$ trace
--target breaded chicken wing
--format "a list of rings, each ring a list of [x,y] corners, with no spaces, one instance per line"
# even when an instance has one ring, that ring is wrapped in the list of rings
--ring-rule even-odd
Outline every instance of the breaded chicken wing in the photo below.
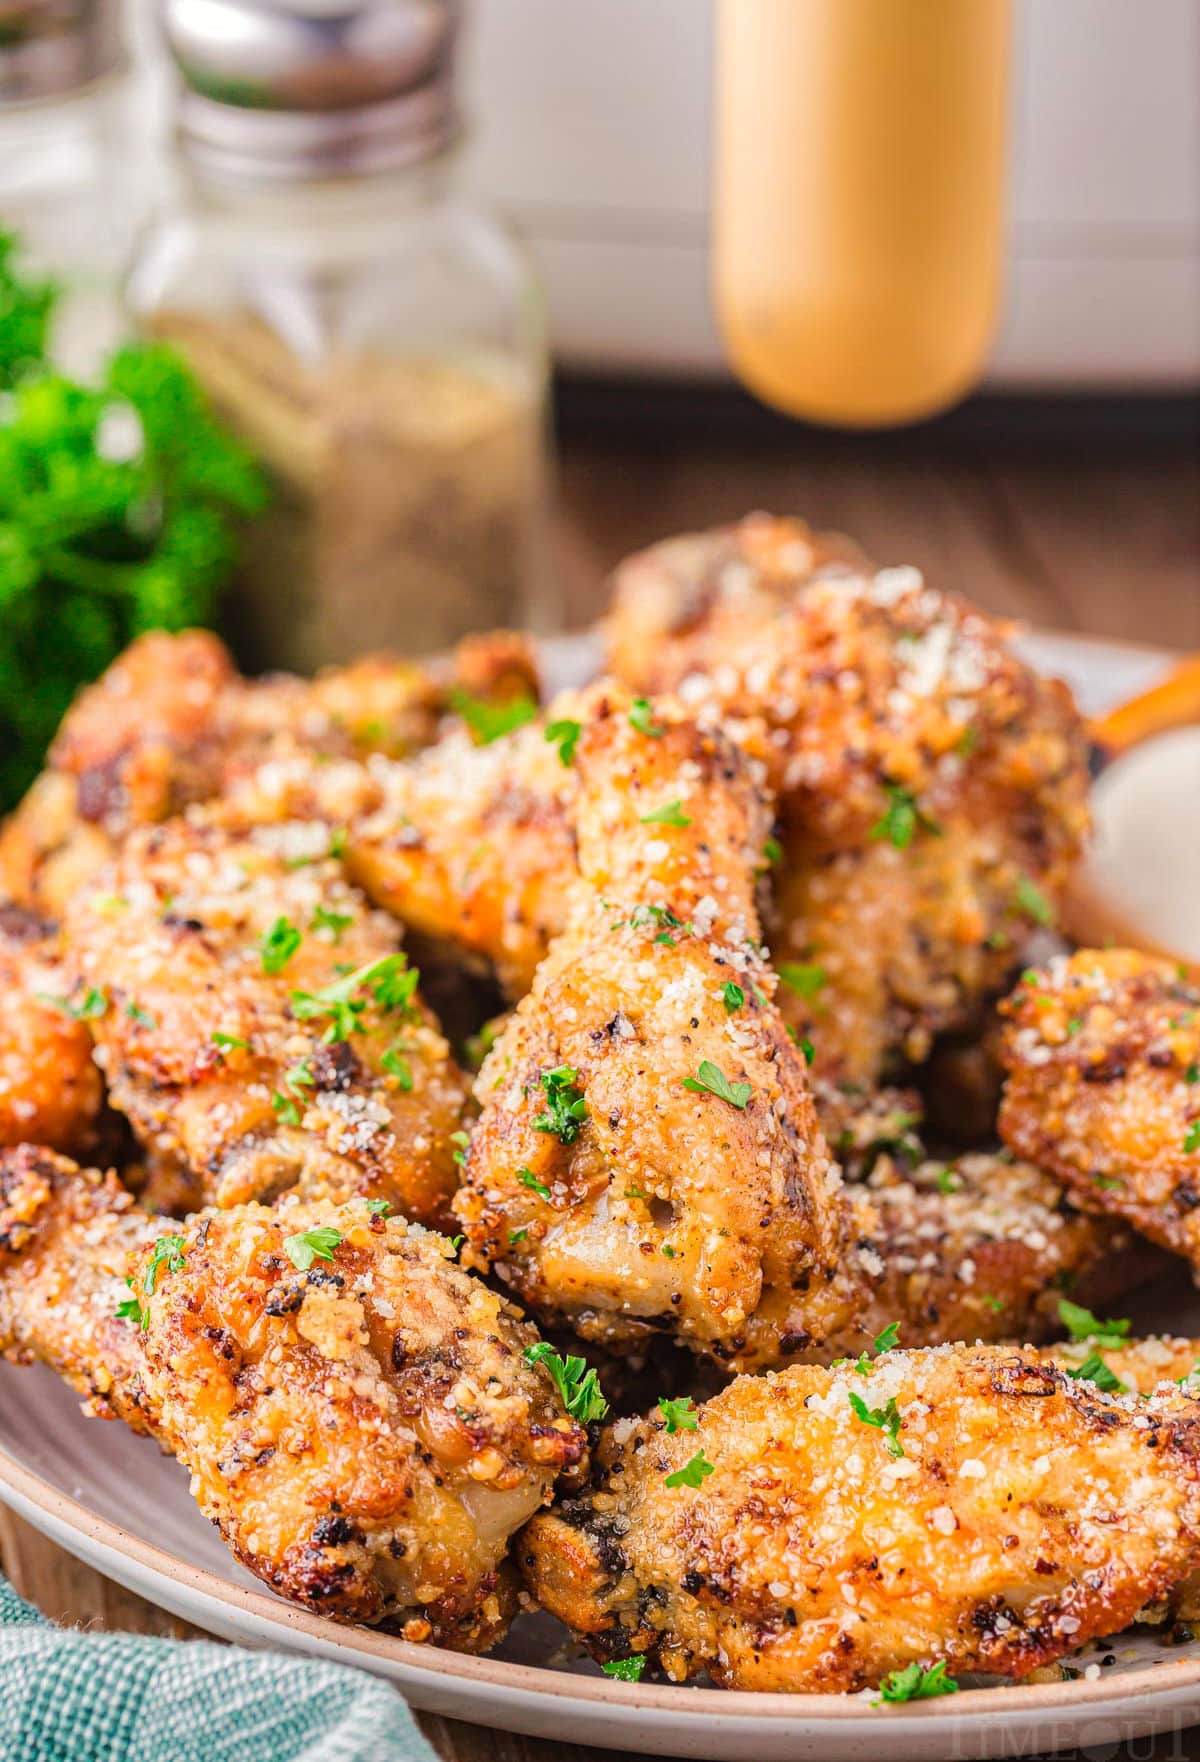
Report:
[[[104,1100],[100,1073],[92,1058],[92,1041],[85,1022],[72,1013],[57,950],[48,926],[33,914],[15,906],[0,906],[0,1147],[33,1141],[65,1150],[84,1150],[95,1143]]]
[[[462,1127],[466,1088],[437,1026],[419,999],[392,921],[369,910],[330,857],[313,853],[309,827],[266,827],[244,836],[196,814],[129,835],[116,866],[71,902],[65,939],[78,995],[91,995],[98,1004],[90,1022],[114,1105],[127,1115],[142,1143],[196,1175],[202,1200],[221,1205],[272,1197],[298,1183],[308,1196],[377,1195],[421,1222],[442,1220],[456,1177],[454,1134]]]
[[[1113,1397],[1052,1367],[1027,1348],[945,1346],[921,1352],[890,1351],[862,1367],[798,1368],[739,1379],[682,1423],[660,1409],[646,1421],[617,1421],[601,1437],[590,1492],[532,1520],[518,1544],[518,1559],[536,1599],[580,1634],[601,1659],[649,1653],[676,1682],[706,1671],[719,1686],[776,1691],[855,1691],[912,1665],[1019,1677],[1129,1623],[1146,1602],[1166,1594],[1200,1564],[1200,1407],[1181,1391]]]
[[[194,1496],[240,1560],[280,1594],[335,1619],[380,1625],[454,1649],[481,1651],[501,1636],[516,1599],[505,1558],[509,1537],[547,1498],[558,1471],[584,1458],[585,1434],[561,1407],[548,1376],[523,1360],[537,1335],[508,1304],[452,1264],[450,1244],[431,1232],[374,1214],[365,1203],[252,1205],[194,1216],[172,1233],[134,1211],[114,1184],[39,1152],[19,1151],[0,1156],[0,1348],[10,1356],[46,1359],[93,1396],[92,1407],[118,1414],[151,1433],[191,1471]]]
[[[933,590],[913,568],[871,571],[838,563],[821,568],[820,546],[794,524],[755,516],[737,527],[654,548],[618,570],[609,639],[613,666],[644,691],[679,690],[689,705],[711,705],[723,715],[761,715],[769,725],[781,820],[774,914],[767,926],[775,963],[789,987],[781,996],[791,1024],[815,1043],[817,1072],[835,1081],[875,1084],[898,1062],[922,1060],[934,1034],[961,1024],[979,998],[1003,984],[1032,926],[1052,914],[1087,827],[1084,729],[1064,685],[1040,678],[1007,646],[1008,629],[954,597]],[[675,618],[660,618],[657,602],[678,607]],[[661,626],[650,640],[645,617]]]
[[[772,997],[775,981],[762,956],[754,887],[766,818],[750,762],[719,730],[706,730],[664,700],[650,723],[623,693],[601,692],[574,748],[577,791],[573,811],[583,883],[571,926],[555,943],[481,1068],[476,1091],[484,1111],[472,1139],[456,1210],[470,1245],[470,1264],[494,1270],[545,1317],[567,1322],[585,1338],[620,1346],[660,1329],[731,1367],[774,1361],[789,1338],[799,1346],[828,1333],[861,1297],[839,1194],[840,1177],[820,1134],[801,1056],[788,1038]]]
[[[1123,1219],[1146,1236],[1187,1259],[1200,1275],[1200,982],[1175,965],[1132,950],[1080,951],[1027,974],[1002,1008],[1008,1023],[1002,1050],[1007,1073],[999,1119],[1000,1132],[1015,1153],[1037,1163],[1063,1182],[1079,1205]]]

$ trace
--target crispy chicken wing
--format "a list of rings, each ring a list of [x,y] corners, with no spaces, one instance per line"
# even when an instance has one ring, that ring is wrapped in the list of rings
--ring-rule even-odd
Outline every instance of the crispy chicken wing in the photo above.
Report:
[[[839,1176],[821,1137],[803,1067],[771,999],[775,981],[761,954],[754,882],[766,824],[750,762],[720,731],[706,731],[664,700],[649,726],[623,693],[602,693],[577,739],[574,816],[583,882],[571,926],[556,942],[483,1065],[476,1087],[484,1112],[473,1137],[456,1206],[475,1266],[494,1269],[543,1315],[568,1322],[585,1338],[621,1345],[662,1329],[732,1367],[773,1361],[789,1337],[801,1344],[827,1333],[861,1295],[848,1255]]]
[[[1019,1677],[1129,1623],[1146,1602],[1166,1594],[1200,1564],[1200,1407],[1180,1391],[1113,1397],[1052,1367],[1027,1348],[945,1346],[920,1352],[890,1351],[860,1369],[800,1367],[738,1380],[695,1413],[695,1429],[676,1428],[661,1410],[645,1421],[618,1421],[602,1435],[589,1493],[531,1521],[517,1547],[533,1595],[580,1634],[602,1659],[648,1652],[675,1681],[707,1671],[721,1687],[852,1692],[912,1664]]]
[[[92,1405],[148,1430],[191,1471],[193,1494],[243,1564],[283,1595],[336,1619],[386,1625],[407,1637],[465,1650],[483,1650],[502,1634],[515,1601],[505,1558],[509,1537],[548,1497],[557,1472],[583,1458],[586,1437],[560,1406],[547,1375],[523,1361],[537,1336],[512,1307],[452,1264],[449,1244],[431,1232],[374,1214],[364,1203],[248,1205],[192,1217],[173,1234],[133,1211],[115,1184],[43,1153],[26,1150],[0,1156],[0,1346],[10,1357],[46,1359],[92,1397]],[[127,1319],[112,1319],[122,1299]]]
[[[1123,1219],[1152,1240],[1187,1258],[1200,1274],[1200,984],[1175,965],[1130,950],[1081,950],[1026,975],[1003,1008],[1008,1024],[1002,1052],[1007,1073],[999,1121],[1002,1136],[1018,1155],[1029,1158],[1066,1184],[1078,1204]]]
[[[613,666],[646,691],[679,690],[688,704],[712,704],[724,715],[763,715],[770,727],[781,820],[775,908],[768,932],[777,967],[797,983],[782,996],[791,1023],[815,1042],[818,1072],[839,1081],[876,1083],[895,1060],[920,1061],[934,1034],[963,1022],[977,998],[1002,985],[1034,921],[1051,914],[1087,828],[1084,729],[1064,686],[1038,677],[1007,645],[1008,629],[954,597],[935,591],[911,568],[871,571],[826,559],[805,529],[759,515],[734,528],[656,547],[619,570],[610,633]],[[658,603],[677,606],[674,617],[660,617]]]
[[[114,1105],[127,1115],[142,1143],[196,1175],[202,1200],[222,1205],[271,1197],[298,1183],[310,1197],[375,1194],[425,1223],[441,1220],[455,1183],[454,1135],[461,1127],[467,1092],[444,1040],[421,1003],[391,920],[369,910],[330,857],[313,853],[310,827],[265,827],[243,837],[207,816],[196,815],[129,835],[116,866],[72,902],[65,929],[78,995],[91,994],[99,1009],[91,1023]]]
[[[69,1013],[67,989],[50,929],[32,913],[16,906],[0,906],[0,1147],[34,1141],[65,1150],[82,1150],[95,1143],[103,1105],[101,1076],[92,1056],[92,1041],[85,1022]]]

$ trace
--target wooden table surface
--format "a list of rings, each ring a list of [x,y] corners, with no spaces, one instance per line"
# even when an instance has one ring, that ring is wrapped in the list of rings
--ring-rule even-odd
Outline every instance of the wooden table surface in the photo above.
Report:
[[[1005,420],[996,433],[986,415],[963,428],[869,439],[741,430],[731,442],[718,411],[704,405],[694,419],[641,424],[608,408],[599,432],[573,419],[562,449],[555,540],[558,577],[572,623],[583,622],[599,608],[605,573],[622,554],[670,532],[709,525],[757,507],[805,514],[814,524],[847,530],[882,562],[916,562],[934,583],[958,588],[992,610],[1049,626],[1174,647],[1200,649],[1200,499],[1194,438],[1142,432],[1124,443],[1081,411],[1078,426]],[[64,1623],[184,1637],[194,1630],[102,1578],[0,1508],[0,1562],[19,1591]],[[445,1762],[616,1762],[615,1753],[534,1741],[423,1716],[421,1723]],[[1143,1762],[1197,1753],[1175,1738],[1135,1748]]]

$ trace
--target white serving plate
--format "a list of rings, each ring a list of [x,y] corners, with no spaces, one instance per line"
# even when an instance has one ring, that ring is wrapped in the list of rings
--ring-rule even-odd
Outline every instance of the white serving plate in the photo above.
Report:
[[[739,1762],[852,1762],[886,1753],[890,1762],[931,1762],[1031,1754],[1072,1746],[1107,1757],[1119,1742],[1200,1722],[1200,1642],[1168,1649],[1146,1634],[1112,1643],[1117,1661],[1094,1680],[976,1688],[926,1703],[876,1709],[865,1696],[769,1695],[610,1681],[572,1652],[563,1629],[547,1617],[520,1617],[503,1649],[488,1659],[467,1658],[312,1616],[281,1601],[237,1565],[190,1499],[185,1472],[146,1440],[82,1416],[74,1397],[49,1371],[0,1365],[0,1498],[66,1550],[170,1612],[226,1639],[353,1663],[388,1678],[420,1709],[528,1735],[631,1752]],[[1154,683],[1168,664],[1162,652],[1041,634],[1024,640],[1037,663],[1070,679],[1086,712],[1094,714]],[[1159,1294],[1142,1324],[1200,1332],[1200,1310],[1184,1281],[1173,1299]],[[1104,779],[1100,791],[1100,852],[1119,851],[1126,822],[1120,796]],[[560,670],[576,673],[587,654],[575,644]]]

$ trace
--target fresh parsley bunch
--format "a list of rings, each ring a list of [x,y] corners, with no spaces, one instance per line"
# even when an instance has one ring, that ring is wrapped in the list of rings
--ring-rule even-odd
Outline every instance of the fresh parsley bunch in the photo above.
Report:
[[[80,683],[95,677],[134,636],[152,628],[175,630],[208,622],[235,557],[236,521],[263,507],[266,485],[247,452],[215,423],[188,368],[174,352],[161,344],[133,342],[115,353],[95,388],[70,381],[33,356],[42,352],[53,293],[45,284],[23,288],[11,274],[11,240],[0,237],[0,386],[0,499],[0,807],[12,803],[35,775],[47,745]]]

